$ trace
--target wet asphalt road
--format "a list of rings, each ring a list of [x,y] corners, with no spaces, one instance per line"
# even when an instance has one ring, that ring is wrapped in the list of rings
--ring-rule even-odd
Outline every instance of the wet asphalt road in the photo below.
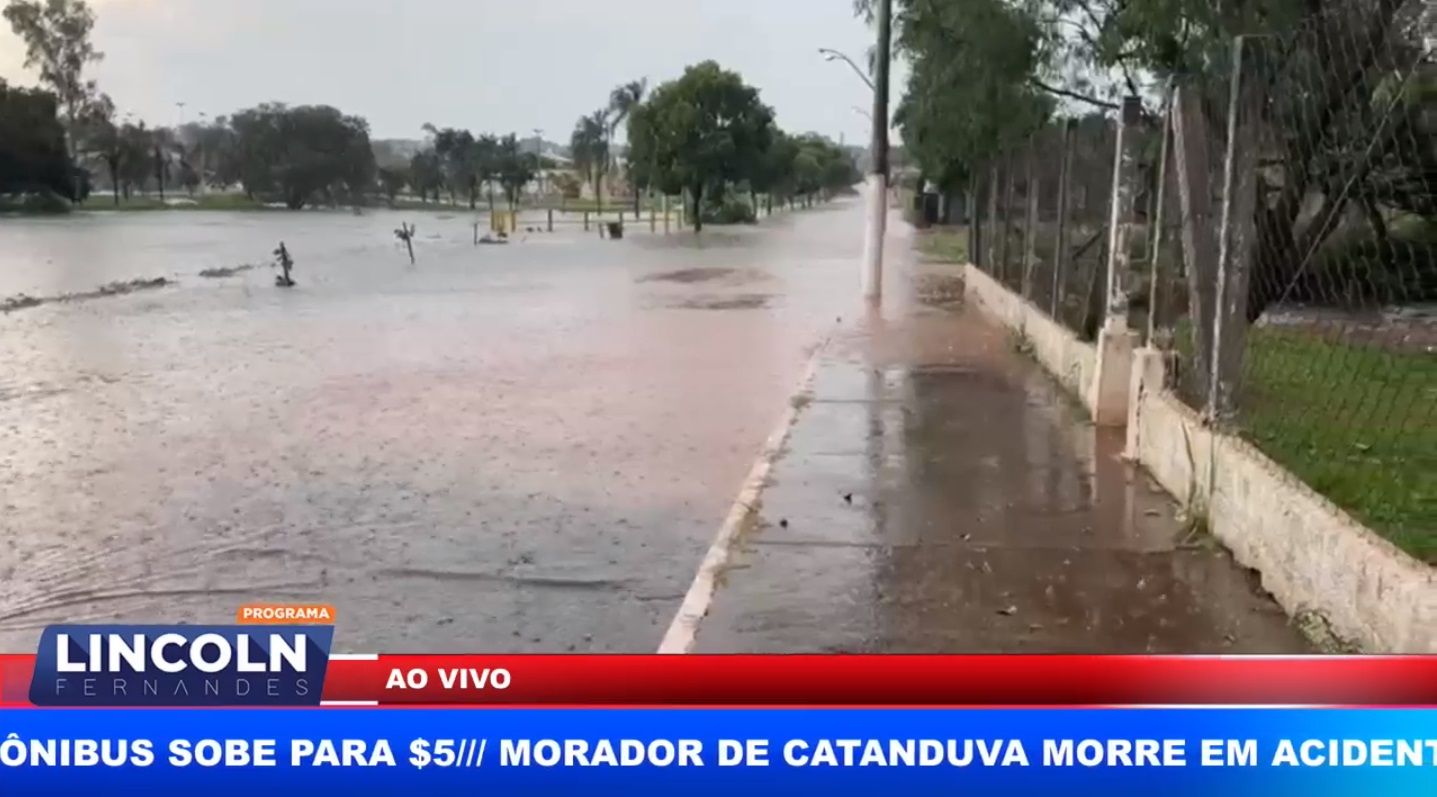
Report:
[[[1301,653],[1311,649],[1280,608],[1226,551],[1182,521],[1178,505],[1140,470],[1122,460],[1123,431],[1094,429],[1079,406],[1034,361],[1018,352],[1013,338],[962,303],[958,268],[942,265],[914,265],[904,288],[913,302],[894,301],[884,315],[846,319],[820,354],[815,376],[760,497],[746,519],[712,605],[697,635],[696,653]]]
[[[853,303],[860,214],[856,202],[771,218],[758,228],[602,241],[573,227],[499,247],[473,247],[468,215],[169,213],[0,223],[4,295],[86,290],[111,280],[170,275],[176,287],[84,302],[52,304],[0,316],[0,651],[31,651],[43,625],[61,621],[226,621],[240,602],[265,599],[331,601],[340,610],[338,649],[345,651],[653,651],[747,469],[793,389],[809,353]],[[196,276],[200,269],[263,262],[281,237],[297,259],[297,290],[276,290],[267,267],[212,280]],[[401,219],[418,223],[418,266],[409,266],[391,232]]]

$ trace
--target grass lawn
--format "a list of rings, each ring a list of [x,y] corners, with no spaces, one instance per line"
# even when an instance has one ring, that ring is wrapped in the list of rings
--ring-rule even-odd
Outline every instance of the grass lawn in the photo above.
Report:
[[[920,248],[923,253],[941,260],[959,263],[968,263],[968,231],[966,226],[939,226],[920,232]]]
[[[1243,403],[1245,432],[1265,453],[1342,507],[1422,561],[1437,563],[1437,359],[1430,354],[1394,352],[1320,339],[1313,334],[1257,328],[1250,334]]]

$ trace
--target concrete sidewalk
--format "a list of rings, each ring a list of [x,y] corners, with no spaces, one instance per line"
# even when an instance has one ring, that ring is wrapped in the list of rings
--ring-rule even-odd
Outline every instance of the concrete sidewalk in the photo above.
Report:
[[[924,265],[908,272],[902,289],[913,294],[891,318],[849,321],[821,352],[811,389],[803,396],[789,437],[722,573],[709,613],[698,629],[695,652],[951,652],[1268,653],[1308,651],[1308,646],[1280,609],[1218,545],[1186,528],[1172,499],[1121,458],[1122,432],[1094,429],[1078,406],[1001,330],[962,306],[956,268]]]

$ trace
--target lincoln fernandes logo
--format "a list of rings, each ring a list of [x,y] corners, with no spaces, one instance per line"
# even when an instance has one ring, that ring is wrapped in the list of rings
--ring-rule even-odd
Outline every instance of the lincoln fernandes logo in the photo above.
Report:
[[[67,625],[48,627],[42,635],[30,691],[31,703],[53,706],[129,706],[318,705],[334,629],[330,626],[93,626]]]

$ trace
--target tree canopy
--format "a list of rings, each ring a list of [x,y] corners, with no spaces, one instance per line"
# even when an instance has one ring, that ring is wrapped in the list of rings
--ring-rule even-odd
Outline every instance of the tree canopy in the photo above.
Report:
[[[644,105],[629,115],[630,163],[647,178],[666,188],[686,187],[697,211],[691,214],[697,229],[702,227],[701,203],[706,190],[721,190],[726,183],[749,179],[762,171],[775,129],[773,111],[761,101],[758,91],[745,83],[738,74],[721,68],[716,62],[708,61],[689,67],[681,78],[658,86]]]
[[[74,184],[72,163],[66,149],[64,130],[57,116],[57,103],[53,94],[46,91],[12,87],[0,79],[0,194],[15,193],[53,193],[72,198]]]
[[[271,103],[240,111],[231,117],[230,125],[235,135],[235,172],[247,192],[253,195],[276,194],[290,209],[302,208],[320,195],[332,200],[337,193],[359,197],[373,185],[376,169],[366,121],[358,117],[349,116],[330,106],[289,106]]]

